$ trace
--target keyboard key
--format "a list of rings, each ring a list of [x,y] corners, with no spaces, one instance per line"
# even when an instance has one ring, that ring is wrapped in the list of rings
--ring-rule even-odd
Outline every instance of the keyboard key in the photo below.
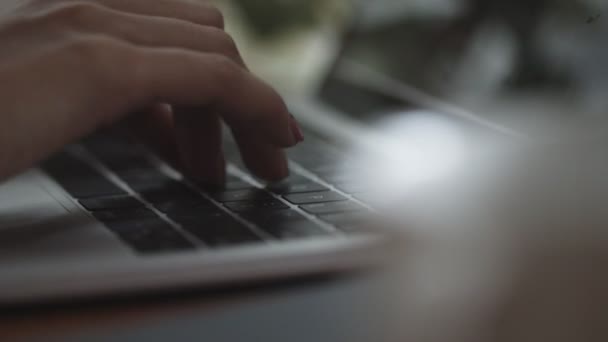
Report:
[[[233,175],[228,175],[226,182],[223,189],[225,191],[246,190],[250,190],[257,189],[253,185]]]
[[[347,198],[335,192],[327,191],[323,192],[319,192],[299,194],[287,195],[283,197],[293,204],[302,204],[321,203],[339,201],[343,201],[347,200]]]
[[[122,209],[143,207],[145,205],[133,197],[127,195],[125,196],[121,196],[103,197],[80,200],[79,199],[79,203],[86,209],[90,211],[98,211],[112,209]]]
[[[348,201],[343,201],[341,202],[323,203],[313,204],[301,206],[302,209],[309,213],[313,215],[321,215],[337,213],[351,212],[362,211],[367,209],[354,202]]]
[[[77,199],[83,199],[101,197],[126,195],[128,193],[108,180],[99,176],[99,178],[85,178],[61,179],[55,177],[55,180],[72,196]]]
[[[286,180],[278,183],[269,185],[268,188],[271,191],[278,194],[291,194],[304,193],[325,191],[330,190],[324,186],[313,181],[307,178],[299,176],[293,176]]]
[[[140,148],[136,148],[126,145],[121,147],[118,145],[113,147],[105,147],[97,146],[95,147],[87,146],[87,149],[100,161],[109,169],[117,173],[133,171],[153,169],[155,168],[151,161],[145,156],[145,151]]]
[[[302,220],[298,221],[290,221],[271,223],[259,226],[260,228],[277,239],[287,239],[306,238],[327,235],[330,233],[312,221]]]
[[[185,201],[195,201],[203,198],[201,196],[185,185],[173,180],[163,182],[146,184],[135,184],[133,185],[129,184],[132,188],[148,201],[152,203],[164,203],[178,200]]]
[[[66,153],[63,153],[52,158],[41,165],[45,171],[72,196],[79,199],[120,195],[126,195],[126,192],[107,179],[96,170],[82,161]]]
[[[296,184],[309,182],[312,181],[308,178],[302,175],[292,173],[286,178],[280,181],[272,183],[270,183],[269,187],[272,187],[273,185],[292,184]]]
[[[153,253],[194,250],[194,245],[191,243],[177,231],[167,223],[159,219],[152,218],[150,219],[131,221],[115,221],[106,223],[106,226],[130,246],[140,253]]]
[[[257,201],[247,202],[234,202],[226,203],[225,206],[229,209],[233,211],[238,213],[242,212],[257,211],[280,210],[290,208],[286,204],[276,199],[270,199],[268,200]]]
[[[41,166],[48,173],[59,178],[69,178],[75,176],[87,176],[91,177],[95,176],[99,176],[99,173],[91,167],[79,159],[66,152],[62,152],[55,155],[43,162]]]
[[[84,147],[88,150],[107,167],[116,173],[146,170],[155,168],[150,160],[145,156],[146,152],[144,148],[126,138],[111,133],[109,134],[99,134],[93,137],[85,139],[83,142]]]
[[[150,160],[144,157],[137,155],[115,156],[101,157],[95,154],[108,168],[119,175],[123,173],[134,172],[138,172],[150,170],[156,169]]]
[[[180,218],[196,217],[210,213],[220,212],[220,209],[211,202],[201,198],[200,200],[192,201],[183,201],[177,200],[155,204],[155,207],[160,211],[164,213],[172,219],[177,221]]]
[[[212,197],[219,202],[223,203],[245,201],[250,201],[248,202],[257,201],[265,201],[269,200],[273,198],[270,194],[260,189],[249,189],[247,190],[224,191],[211,194]]]
[[[196,215],[191,215],[175,216],[171,218],[180,225],[187,226],[191,225],[198,226],[202,225],[209,226],[220,226],[228,222],[232,222],[236,220],[227,213],[217,208],[217,211],[211,212],[205,212],[204,214]]]
[[[271,212],[252,212],[242,215],[264,231],[275,238],[282,239],[299,238],[317,236],[328,234],[324,229],[296,211],[292,210],[283,210]]]
[[[171,178],[164,174],[160,171],[152,168],[150,169],[129,170],[127,171],[117,172],[117,175],[126,183],[135,188],[140,187],[166,182],[170,182]]]
[[[272,224],[281,224],[287,222],[296,222],[309,220],[305,216],[294,210],[275,210],[273,211],[253,211],[240,214],[246,219],[257,225],[262,226]]]
[[[140,219],[157,217],[157,215],[152,211],[146,208],[134,208],[130,209],[120,209],[114,210],[96,211],[92,214],[99,220],[103,222],[119,221]]]
[[[262,241],[253,231],[233,218],[228,216],[217,217],[215,220],[209,220],[206,222],[191,222],[183,225],[183,228],[195,236],[207,245],[211,247],[229,246],[252,243],[258,242]]]

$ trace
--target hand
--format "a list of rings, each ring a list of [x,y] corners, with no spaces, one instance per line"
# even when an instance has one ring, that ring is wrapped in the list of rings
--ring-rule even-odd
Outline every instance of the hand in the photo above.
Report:
[[[129,124],[139,136],[167,158],[179,160],[187,174],[202,182],[221,183],[225,176],[225,163],[221,146],[221,120],[230,127],[240,147],[245,164],[258,176],[271,181],[286,177],[288,173],[287,161],[282,149],[293,146],[302,140],[301,132],[280,96],[270,87],[247,70],[232,39],[223,29],[223,18],[218,10],[203,1],[177,0],[13,0],[0,3],[0,99],[2,103],[0,114],[0,180],[26,169],[70,143],[106,126],[124,120],[131,113],[142,112],[141,108],[154,108],[128,118]],[[181,111],[170,108],[190,108]]]

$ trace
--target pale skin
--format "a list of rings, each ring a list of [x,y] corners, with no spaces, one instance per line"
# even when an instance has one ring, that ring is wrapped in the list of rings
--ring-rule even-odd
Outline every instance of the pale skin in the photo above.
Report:
[[[249,169],[260,178],[270,181],[280,180],[289,174],[284,149],[301,142],[303,137],[297,123],[276,91],[248,71],[233,40],[224,30],[224,19],[216,8],[200,0],[5,0],[0,5],[0,182],[35,165],[66,145],[109,125],[118,124],[128,127],[130,132],[195,180],[211,184],[221,184],[225,177],[225,161],[221,146],[221,121],[230,127],[240,147],[242,156]]]

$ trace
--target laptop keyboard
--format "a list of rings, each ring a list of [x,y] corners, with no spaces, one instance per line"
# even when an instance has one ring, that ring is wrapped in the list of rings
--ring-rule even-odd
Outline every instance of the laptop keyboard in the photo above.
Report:
[[[338,155],[331,146],[320,140],[308,142],[290,151],[290,163],[298,166],[289,178],[282,182],[264,187],[247,174],[239,159],[236,147],[230,144],[226,150],[227,157],[235,166],[223,190],[206,190],[195,186],[165,168],[141,146],[111,135],[98,135],[66,150],[43,164],[43,169],[59,184],[86,210],[135,251],[143,254],[197,250],[207,248],[232,247],[246,244],[269,243],[295,239],[334,237],[363,232],[363,223],[371,211],[356,199],[366,189],[356,183],[353,178],[338,172]]]

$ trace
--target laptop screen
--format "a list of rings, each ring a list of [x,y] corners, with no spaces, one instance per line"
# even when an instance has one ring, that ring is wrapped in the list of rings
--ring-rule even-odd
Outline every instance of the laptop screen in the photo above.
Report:
[[[539,107],[556,112],[563,108],[576,108],[576,113],[589,113],[605,107],[603,89],[608,89],[608,43],[605,38],[608,32],[608,17],[603,18],[603,12],[608,6],[604,1],[586,0],[574,1],[530,0],[459,0],[407,1],[378,0],[359,2],[352,30],[347,34],[342,52],[321,90],[320,97],[326,104],[366,122],[378,120],[388,114],[421,107],[415,97],[424,94],[467,108],[489,118],[527,112],[538,112]]]

